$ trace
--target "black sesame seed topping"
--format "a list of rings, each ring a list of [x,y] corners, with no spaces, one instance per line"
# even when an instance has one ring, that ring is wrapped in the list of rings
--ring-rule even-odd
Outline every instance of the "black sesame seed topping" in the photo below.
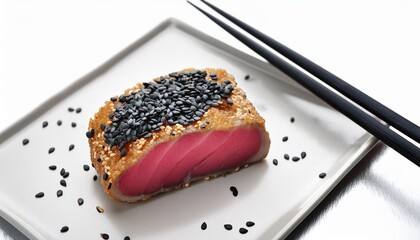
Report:
[[[61,181],[60,179],[60,185],[64,187],[68,186],[67,185],[66,180],[62,179]]]
[[[122,157],[126,156],[127,153],[127,149],[125,148],[123,148],[120,153],[121,158]]]
[[[98,177],[97,175],[94,175],[93,178],[94,181],[96,181]]]
[[[61,197],[63,195],[63,191],[62,190],[58,190],[56,193],[57,197]]]
[[[323,172],[319,174],[319,178],[324,178],[326,175],[327,174]]]
[[[118,99],[115,97],[111,97],[110,100],[114,102],[115,101]]]
[[[56,170],[57,168],[57,166],[55,165],[50,165],[49,168],[51,170]]]
[[[83,164],[83,168],[85,171],[89,171],[90,170],[90,166],[85,164],[84,166]]]
[[[101,158],[97,158],[96,161],[100,163],[102,161]]]
[[[238,191],[236,187],[232,186],[231,185],[230,190],[232,193],[234,197],[238,196]]]
[[[278,164],[278,160],[277,159],[273,159],[273,163],[276,167]]]
[[[83,198],[78,198],[77,202],[79,206],[83,205],[84,201]]]
[[[40,198],[44,197],[44,192],[40,192],[35,195],[36,198]]]
[[[104,174],[103,172],[102,179],[106,181],[108,179],[109,175],[105,172]]]
[[[173,73],[152,82],[145,83],[138,89],[128,94],[124,94],[115,99],[115,111],[108,116],[113,122],[104,128],[104,135],[105,141],[110,147],[117,146],[121,151],[127,143],[142,138],[151,138],[154,131],[159,131],[161,126],[166,124],[173,125],[178,124],[186,126],[199,120],[210,107],[217,107],[223,98],[227,101],[235,87],[228,81],[222,83],[206,80],[207,72],[196,70],[191,72],[185,72]],[[214,80],[218,78],[216,75],[209,76]],[[94,133],[87,133],[88,138],[92,137]]]
[[[23,145],[27,145],[29,143],[29,139],[23,139],[22,143]]]
[[[304,151],[302,152],[301,153],[301,157],[303,160],[306,156],[307,155],[305,151]]]
[[[67,226],[63,226],[60,231],[62,233],[64,233],[68,231],[69,229],[69,227]]]
[[[293,158],[292,156],[292,161],[295,161],[296,162],[300,160],[300,158],[296,156],[294,156]]]
[[[54,152],[56,150],[54,149],[56,148],[53,147],[49,148],[48,153],[50,154]]]
[[[75,122],[72,122],[71,125],[74,129],[77,125]]]
[[[251,221],[247,221],[246,224],[247,227],[251,227],[255,225],[255,223]]]
[[[87,139],[88,138],[92,138],[94,135],[94,131],[93,127],[90,131],[86,132]]]
[[[249,231],[245,228],[240,228],[239,231],[241,234],[245,234]]]
[[[81,108],[77,108],[75,112],[78,113],[79,113],[83,110]]]
[[[289,160],[290,158],[291,157],[287,154],[284,154],[284,158],[285,160]]]
[[[130,240],[130,238],[131,237],[128,236],[124,237],[124,240]]]
[[[43,129],[44,128],[48,126],[48,122],[46,121],[45,120],[42,124]]]
[[[62,121],[60,120],[58,120],[57,123],[58,126],[61,126],[62,125]]]
[[[249,80],[250,79],[250,75],[248,73],[244,78],[245,80]]]
[[[204,230],[208,229],[207,228],[207,226],[206,222],[203,222],[201,225],[201,229]]]
[[[75,145],[73,144],[72,143],[69,147],[69,151],[72,151],[74,149]]]
[[[112,182],[111,181],[108,185],[107,190],[110,190],[112,186]]]
[[[283,142],[286,142],[288,140],[288,136],[284,136],[282,139]]]
[[[227,230],[229,230],[229,231],[233,229],[233,226],[230,224],[224,224],[224,228]]]
[[[106,128],[106,125],[103,123],[101,125],[100,123],[100,128],[103,132]]]
[[[108,240],[109,239],[109,235],[106,233],[101,233],[100,235],[103,239]]]

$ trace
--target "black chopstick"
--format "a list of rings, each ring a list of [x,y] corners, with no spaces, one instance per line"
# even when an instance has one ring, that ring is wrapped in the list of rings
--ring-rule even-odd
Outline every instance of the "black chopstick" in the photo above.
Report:
[[[186,1],[221,27],[261,56],[274,66],[280,70],[334,108],[349,118],[357,124],[408,159],[415,164],[420,167],[420,149],[413,144],[372,117],[357,107],[318,82],[313,78],[294,67],[271,52],[233,28],[190,2]]]
[[[231,15],[210,3],[204,0],[200,0],[211,8],[241,28],[266,44],[278,52],[313,75],[333,88],[382,120],[411,138],[420,144],[420,127],[382,104],[361,91],[310,60],[270,37],[249,25]]]

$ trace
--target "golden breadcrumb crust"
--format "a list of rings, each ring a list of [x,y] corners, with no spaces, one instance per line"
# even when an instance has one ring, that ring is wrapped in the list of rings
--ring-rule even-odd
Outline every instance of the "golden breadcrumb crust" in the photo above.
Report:
[[[234,77],[222,69],[215,69],[208,68],[200,70],[207,72],[206,80],[211,80],[209,74],[216,74],[218,84],[230,80],[234,88],[230,96],[234,104],[229,104],[224,101],[220,101],[219,107],[212,107],[207,110],[200,120],[192,123],[185,127],[179,124],[171,126],[168,124],[161,125],[161,130],[152,132],[153,136],[147,139],[143,138],[131,142],[126,145],[127,153],[124,157],[120,157],[120,151],[117,146],[111,148],[105,142],[104,133],[99,126],[102,124],[110,125],[112,122],[108,115],[115,111],[114,102],[108,100],[90,120],[88,132],[94,128],[94,135],[88,140],[90,148],[91,161],[97,172],[106,193],[113,198],[119,200],[123,200],[119,194],[115,192],[116,184],[121,173],[129,168],[141,159],[141,157],[157,144],[163,142],[173,140],[188,133],[197,132],[203,132],[217,130],[229,130],[238,127],[256,126],[262,128],[268,140],[268,134],[265,130],[265,121],[258,113],[255,108],[246,97],[246,94],[238,87]],[[144,84],[138,83],[133,87],[126,90],[124,94],[127,94],[133,91],[137,91]],[[151,196],[143,196],[138,199],[131,200],[129,201],[145,200]],[[264,158],[268,152],[269,145],[269,139],[266,145]],[[178,72],[190,72],[196,69],[185,69]],[[105,181],[102,177],[105,172],[109,176]],[[203,124],[207,125],[203,128],[199,126]],[[173,188],[179,188],[182,184],[179,186]],[[165,189],[165,191],[173,189]],[[183,183],[183,186],[188,185]]]

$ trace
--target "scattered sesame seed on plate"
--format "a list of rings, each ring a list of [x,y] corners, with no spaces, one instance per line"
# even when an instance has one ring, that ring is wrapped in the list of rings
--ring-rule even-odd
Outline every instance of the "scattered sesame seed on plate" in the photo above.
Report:
[[[62,121],[60,120],[58,120],[57,123],[58,126],[61,126],[62,125]]]
[[[71,125],[74,129],[77,125],[75,122],[72,122]]]
[[[239,231],[241,234],[245,234],[249,231],[245,228],[240,228]]]
[[[49,168],[51,170],[56,170],[57,168],[57,166],[55,165],[50,165]]]
[[[73,145],[72,143],[69,147],[69,151],[72,151],[75,147],[74,143]]]
[[[97,209],[98,213],[103,213],[105,211],[104,208],[100,207],[101,206],[96,206],[96,211]]]
[[[64,233],[68,231],[69,229],[69,227],[67,226],[63,226],[60,231],[62,233]]]
[[[246,224],[247,227],[251,227],[255,225],[255,223],[251,221],[247,221]]]
[[[245,80],[249,80],[250,79],[250,75],[248,73],[244,78]]]
[[[273,159],[273,163],[276,167],[278,164],[278,160],[277,159]]]
[[[201,225],[201,229],[204,230],[208,229],[207,228],[207,223],[205,222],[204,221]]]
[[[287,154],[284,154],[284,158],[285,160],[289,160],[290,158],[291,157]]]
[[[29,139],[23,139],[22,143],[23,145],[27,145],[29,143]]]
[[[302,152],[301,153],[301,157],[303,160],[306,156],[307,155],[305,151],[304,151]]]
[[[83,198],[78,198],[77,202],[79,206],[83,205],[84,201]]]
[[[235,186],[231,186],[230,189],[230,190],[232,193],[234,197],[238,196],[238,191],[236,187]]]
[[[74,108],[70,107],[68,109],[69,112],[73,112],[74,110]]]
[[[296,156],[294,156],[293,158],[292,156],[292,161],[295,161],[296,162],[300,160],[300,158]]]
[[[106,240],[109,239],[109,235],[106,233],[101,233],[100,235],[102,238]]]
[[[44,192],[40,192],[35,195],[36,198],[40,198],[44,197]]]
[[[84,166],[83,164],[83,168],[85,171],[89,171],[90,169],[89,165],[85,164]]]
[[[327,173],[323,172],[319,174],[319,178],[325,178],[326,174]]]
[[[46,121],[45,120],[42,124],[43,129],[44,128],[48,126],[48,122]]]
[[[82,110],[80,107],[75,110],[76,113],[80,113]]]
[[[295,118],[293,117],[291,117],[290,120],[291,123],[294,123],[295,122]]]
[[[56,195],[58,196],[56,197],[61,197],[63,195],[63,191],[61,190],[57,190]]]
[[[229,231],[233,229],[233,226],[230,224],[224,224],[224,228]]]
[[[125,240],[130,240],[130,237],[129,236],[125,236],[124,239]]]
[[[69,172],[65,172],[62,176],[64,178],[70,177],[69,176]]]
[[[93,177],[93,181],[96,181],[98,177],[99,176],[95,175]]]
[[[56,150],[54,149],[56,148],[53,147],[49,148],[48,153],[50,154],[54,152]]]
[[[60,171],[60,175],[63,176],[64,175],[66,171],[65,172],[65,168],[62,168]]]
[[[60,179],[60,185],[64,187],[68,186],[67,185],[66,180],[62,179],[61,181]]]
[[[283,142],[286,142],[288,140],[288,136],[284,136],[282,139]]]

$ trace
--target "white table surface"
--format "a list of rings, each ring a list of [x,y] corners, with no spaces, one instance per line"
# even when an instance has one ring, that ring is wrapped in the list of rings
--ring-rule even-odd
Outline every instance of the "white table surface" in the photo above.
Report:
[[[24,116],[47,99],[109,58],[167,18],[174,17],[219,39],[251,55],[256,55],[182,0],[164,0],[145,1],[123,0],[114,1],[106,0],[63,1],[45,0],[22,0],[10,1],[0,0],[0,132]],[[414,122],[420,125],[420,115],[418,105],[420,101],[420,92],[417,87],[420,80],[420,1],[283,1],[256,1],[212,0],[211,2],[287,45],[370,95]],[[420,239],[420,169],[390,148],[380,143],[366,156],[314,211],[289,235],[291,239]],[[0,217],[0,239],[23,239],[23,235]],[[192,1],[203,6],[199,1]]]

